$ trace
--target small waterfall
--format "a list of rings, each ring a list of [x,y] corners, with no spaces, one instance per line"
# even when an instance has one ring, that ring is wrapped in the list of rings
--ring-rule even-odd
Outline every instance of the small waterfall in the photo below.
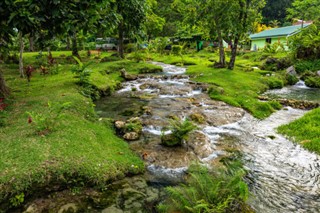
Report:
[[[299,80],[293,87],[299,88],[302,89],[310,89],[310,87],[306,86],[305,82],[301,80]]]

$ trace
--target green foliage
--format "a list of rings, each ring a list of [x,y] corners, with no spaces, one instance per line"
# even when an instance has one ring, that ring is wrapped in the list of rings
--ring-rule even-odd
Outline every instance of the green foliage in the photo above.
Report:
[[[169,128],[172,132],[172,133],[168,135],[162,135],[161,138],[162,144],[166,146],[177,146],[182,145],[183,141],[187,139],[189,133],[197,128],[192,122],[187,119],[183,121],[177,120],[172,120],[171,119]]]
[[[89,85],[90,83],[89,79],[92,71],[89,68],[88,70],[88,66],[90,66],[90,63],[84,64],[81,62],[79,58],[75,57],[72,57],[76,60],[77,64],[77,65],[73,67],[72,72],[77,76],[75,77],[79,79],[79,85],[84,86]]]
[[[161,53],[159,54],[163,55],[165,52],[165,47],[170,44],[170,40],[166,37],[159,37],[155,39],[156,40],[151,41],[148,47],[151,52]]]
[[[237,166],[233,166],[227,171],[209,171],[208,168],[197,165],[191,167],[189,170],[189,176],[186,184],[182,184],[177,187],[167,187],[166,189],[169,196],[165,203],[158,206],[158,210],[161,212],[188,212],[192,213],[203,212],[235,212],[234,206],[242,206],[244,211],[245,207],[244,202],[247,200],[249,193],[248,187],[242,179],[245,173]]]
[[[40,134],[46,134],[56,129],[56,127],[59,123],[64,115],[65,110],[69,109],[73,103],[69,102],[62,103],[56,103],[52,104],[51,102],[48,102],[47,107],[48,105],[48,108],[46,112],[39,113],[31,112],[26,112],[29,116],[29,123],[36,126],[37,132]]]
[[[124,131],[127,132],[132,132],[141,133],[142,131],[142,124],[140,120],[138,119],[129,119],[129,120],[126,124],[124,128]]]
[[[308,87],[319,88],[320,88],[320,77],[316,76],[318,77],[310,77],[312,76],[308,77],[305,79],[305,83]]]
[[[277,101],[275,100],[270,101],[268,102],[272,108],[278,110],[282,109],[282,105]]]
[[[21,205],[24,201],[25,200],[25,196],[24,193],[20,193],[22,194],[18,194],[11,198],[10,199],[10,203],[13,207],[17,207]]]
[[[286,77],[286,81],[288,85],[294,85],[299,81],[298,77],[297,77],[294,75],[287,74]]]
[[[316,21],[315,23],[301,30],[301,32],[289,38],[289,45],[296,58],[301,59],[311,60],[318,59],[320,58],[320,22]]]
[[[266,80],[269,87],[269,89],[279,89],[283,88],[284,84],[284,82],[280,79],[276,77],[266,77],[265,80]]]
[[[263,19],[263,23],[267,24],[273,20],[277,20],[282,24],[286,21],[286,17],[287,13],[286,9],[290,7],[293,1],[294,0],[284,0],[280,1],[276,0],[267,0],[266,2],[266,6],[264,7],[262,11]],[[289,23],[291,24],[287,26],[291,26],[292,23]]]
[[[172,51],[171,49],[172,54],[181,56],[182,54],[182,52],[183,46],[179,45],[172,45]]]
[[[263,50],[263,52],[268,53],[274,53],[278,52],[285,51],[284,45],[281,43],[273,43],[272,45],[267,43],[267,44]]]
[[[320,70],[320,60],[302,60],[295,63],[295,69],[297,73],[301,74],[307,71],[316,71]]]
[[[319,123],[320,117],[320,108],[318,108],[311,111],[306,114],[301,118],[296,120],[289,124],[281,126],[278,129],[279,133],[283,134],[287,136],[294,141],[301,144],[303,147],[320,155],[320,121]]]
[[[55,64],[49,68],[49,73],[53,75],[59,74],[59,73],[61,70],[62,66],[59,64]]]
[[[294,0],[292,4],[292,7],[288,8],[287,12],[288,14],[287,18],[290,19],[310,20],[315,20],[320,17],[319,14],[320,6],[318,0]]]
[[[96,100],[100,97],[100,93],[96,89],[90,82],[90,78],[92,71],[93,70],[87,68],[91,65],[91,62],[84,64],[81,62],[79,58],[75,57],[73,57],[77,62],[78,64],[74,66],[73,67],[71,71],[76,75],[75,77],[79,79],[78,82],[78,83],[81,87],[80,92],[83,96],[93,98],[91,99]]]

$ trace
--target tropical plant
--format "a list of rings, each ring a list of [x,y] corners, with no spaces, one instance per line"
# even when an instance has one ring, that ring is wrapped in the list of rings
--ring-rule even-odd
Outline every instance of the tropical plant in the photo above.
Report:
[[[192,131],[196,129],[197,127],[189,120],[188,119],[181,121],[177,119],[171,119],[169,128],[171,130],[171,134],[167,135],[162,134],[161,139],[162,144],[166,146],[179,146],[188,138],[188,134]]]
[[[176,212],[205,213],[242,212],[247,207],[244,203],[247,199],[249,195],[247,184],[242,180],[245,173],[238,165],[234,164],[229,167],[229,170],[210,170],[204,166],[194,165],[190,168],[186,183],[176,187],[167,187],[166,190],[168,194],[168,198],[164,203],[159,205],[157,209],[161,212]]]
[[[294,54],[295,57],[299,59],[319,59],[320,57],[320,22],[318,21],[308,27],[301,30],[301,32],[289,38],[289,44],[290,48]]]
[[[90,83],[89,79],[92,71],[87,67],[91,65],[91,63],[83,64],[78,57],[73,57],[76,61],[77,63],[78,64],[73,67],[72,72],[77,76],[75,77],[79,79],[78,83],[82,86],[86,86],[90,84]]]

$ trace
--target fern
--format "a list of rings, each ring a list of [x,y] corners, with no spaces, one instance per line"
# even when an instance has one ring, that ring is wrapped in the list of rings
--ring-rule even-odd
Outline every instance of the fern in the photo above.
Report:
[[[167,192],[169,197],[165,204],[161,204],[158,209],[164,209],[168,212],[176,211],[180,212],[201,213],[205,212],[222,213],[234,208],[234,206],[243,206],[244,201],[248,198],[249,193],[247,185],[242,180],[244,173],[239,167],[236,171],[236,166],[233,165],[232,176],[229,170],[219,171],[210,171],[206,168],[198,165],[197,166],[193,166],[189,169],[190,174],[186,184],[182,184],[177,187],[167,187]]]

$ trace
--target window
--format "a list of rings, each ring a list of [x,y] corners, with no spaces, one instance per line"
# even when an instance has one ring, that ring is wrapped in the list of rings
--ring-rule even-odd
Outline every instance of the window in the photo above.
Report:
[[[266,38],[266,43],[272,44],[271,43],[271,38]]]

